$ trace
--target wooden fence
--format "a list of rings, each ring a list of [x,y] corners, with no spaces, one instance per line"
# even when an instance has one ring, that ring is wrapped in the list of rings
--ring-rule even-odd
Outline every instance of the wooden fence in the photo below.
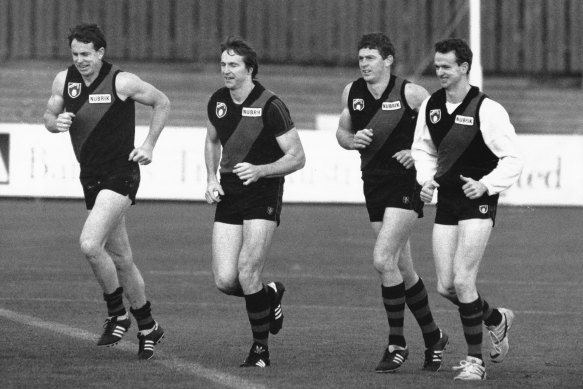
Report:
[[[356,64],[356,42],[363,33],[379,31],[389,33],[397,50],[397,66],[407,68],[411,72],[422,72],[431,68],[433,42],[452,35],[468,39],[468,0],[0,0],[0,60],[62,58],[70,55],[66,37],[69,27],[82,22],[96,22],[103,28],[108,40],[107,56],[135,60],[177,60],[207,62],[219,61],[218,44],[227,35],[236,34],[248,39],[258,51],[261,61],[292,64],[339,65]],[[486,73],[579,75],[583,69],[583,0],[482,0],[482,65]]]

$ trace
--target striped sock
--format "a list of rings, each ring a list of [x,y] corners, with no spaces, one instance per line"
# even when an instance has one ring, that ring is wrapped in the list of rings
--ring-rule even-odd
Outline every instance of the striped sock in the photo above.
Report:
[[[268,346],[268,339],[270,323],[270,303],[267,288],[264,284],[263,288],[259,291],[253,294],[245,295],[246,308],[251,326],[254,342],[258,343],[266,347]]]
[[[142,331],[154,328],[155,322],[151,314],[151,304],[148,300],[143,307],[136,309],[130,308],[131,313],[135,318],[137,322],[139,331]]]
[[[477,358],[482,359],[482,319],[483,315],[482,306],[482,300],[480,298],[470,303],[460,303],[459,312],[468,349],[468,355]]]
[[[403,281],[402,283],[391,287],[386,287],[381,284],[383,301],[389,325],[389,339],[388,341],[389,345],[394,345],[404,347],[406,347],[406,342],[404,336],[404,331],[403,327],[404,323],[405,295],[405,287]]]
[[[498,325],[502,320],[502,316],[497,308],[493,308],[489,305],[487,301],[480,297],[482,302],[483,320],[484,324],[488,326],[494,325]],[[459,307],[461,303],[460,303],[456,295],[453,298],[447,297],[452,303]]]
[[[113,293],[109,294],[104,293],[103,296],[107,306],[108,316],[124,316],[127,312],[123,303],[123,287],[118,287]]]
[[[419,281],[405,292],[406,303],[419,325],[421,329],[426,349],[436,344],[440,338],[440,331],[433,318],[429,305],[427,292],[421,277]]]

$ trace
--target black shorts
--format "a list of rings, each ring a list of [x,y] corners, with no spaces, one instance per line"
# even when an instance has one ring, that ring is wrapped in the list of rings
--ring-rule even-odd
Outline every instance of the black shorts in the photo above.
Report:
[[[468,199],[461,188],[451,189],[440,187],[438,191],[435,222],[436,224],[451,225],[457,225],[459,221],[471,219],[492,219],[493,224],[495,224],[495,220],[499,195],[494,195],[490,196],[486,194],[478,199]]]
[[[420,198],[420,193],[421,187],[417,182],[414,174],[394,172],[370,173],[367,172],[362,174],[363,186],[363,190],[370,222],[378,222],[383,220],[384,214],[386,208],[397,208],[416,211],[419,218],[423,217],[423,203]]]
[[[98,193],[102,190],[107,189],[128,197],[132,201],[132,205],[135,204],[136,196],[140,182],[140,170],[137,162],[126,166],[116,168],[107,173],[99,174],[83,174],[80,179],[83,189],[86,206],[88,210],[92,209],[95,203]]]
[[[221,177],[221,186],[225,194],[217,205],[215,216],[215,221],[230,224],[242,225],[244,220],[259,219],[274,221],[279,225],[282,206],[282,201],[284,182],[284,177],[261,179],[247,186],[243,186],[243,182],[234,174],[223,174]]]

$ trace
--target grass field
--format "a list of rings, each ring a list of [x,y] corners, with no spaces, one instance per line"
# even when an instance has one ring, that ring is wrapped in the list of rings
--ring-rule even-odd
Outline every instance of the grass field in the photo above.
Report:
[[[451,336],[442,371],[434,374],[421,371],[423,348],[419,329],[408,311],[406,315],[406,336],[412,353],[400,372],[389,376],[373,373],[387,338],[386,317],[381,304],[379,282],[371,267],[373,238],[363,205],[285,205],[265,273],[265,280],[283,280],[288,290],[284,299],[285,323],[279,335],[271,338],[272,367],[263,370],[238,368],[252,342],[243,300],[222,295],[215,289],[210,272],[210,241],[213,207],[198,203],[140,202],[129,211],[128,226],[136,260],[144,275],[155,318],[167,329],[167,336],[151,361],[138,361],[135,323],[119,346],[102,350],[95,346],[105,312],[100,290],[76,243],[85,215],[82,201],[0,199],[0,327],[3,331],[0,356],[0,388],[124,388],[436,388],[453,386],[451,367],[466,355],[458,314],[453,306],[435,293],[434,267],[431,259],[430,238],[435,208],[426,207],[426,217],[418,223],[412,247],[418,271],[425,281],[436,321]],[[510,337],[511,351],[502,365],[487,364],[489,381],[469,385],[456,383],[454,387],[538,388],[571,388],[583,386],[582,362],[583,316],[580,301],[583,291],[580,279],[583,227],[583,208],[538,208],[502,207],[480,272],[479,290],[488,301],[511,308],[518,314]]]

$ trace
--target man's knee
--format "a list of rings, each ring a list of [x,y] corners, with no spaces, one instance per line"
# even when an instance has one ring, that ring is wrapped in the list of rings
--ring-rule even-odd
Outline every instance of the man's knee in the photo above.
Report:
[[[470,277],[466,276],[456,276],[454,280],[454,282],[455,290],[457,295],[465,295],[469,293],[472,293],[476,288],[474,283],[470,281]]]
[[[237,279],[226,277],[219,276],[215,275],[215,285],[219,291],[225,294],[238,296],[242,294],[241,288],[239,283]]]
[[[397,255],[392,253],[388,250],[381,249],[376,247],[373,253],[373,266],[375,270],[382,274],[387,272],[391,272],[400,271],[398,264],[398,260]]]
[[[81,236],[79,243],[81,251],[86,258],[90,260],[98,257],[103,250],[103,244],[97,240],[90,237]]]
[[[457,296],[455,287],[452,285],[444,285],[440,283],[438,283],[437,288],[437,292],[442,296],[451,301],[457,301]]]

